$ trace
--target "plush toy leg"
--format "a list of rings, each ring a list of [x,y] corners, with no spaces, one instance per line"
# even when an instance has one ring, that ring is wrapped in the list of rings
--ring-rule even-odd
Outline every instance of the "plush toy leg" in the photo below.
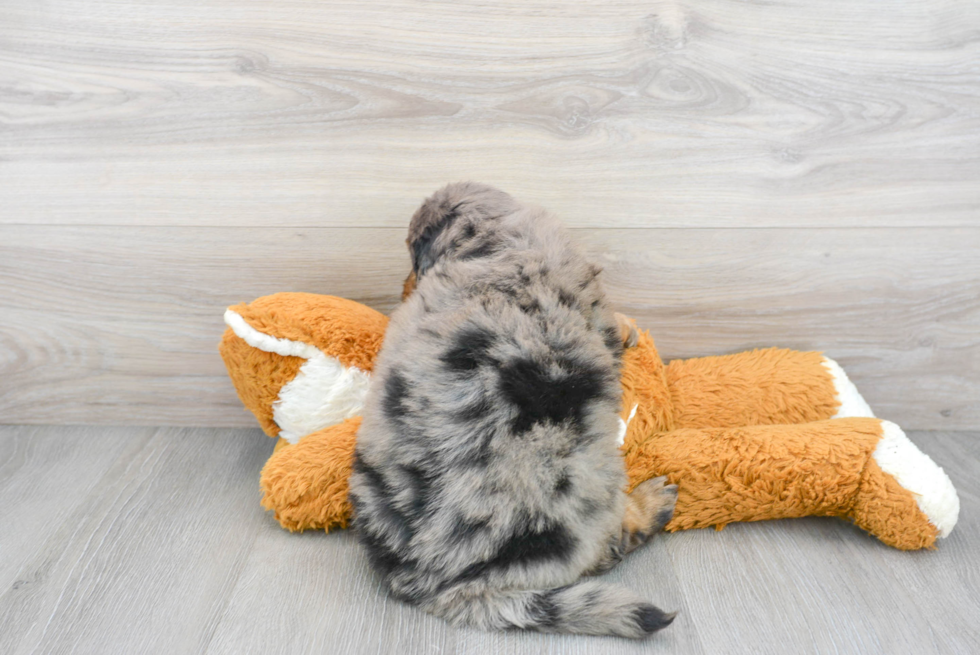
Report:
[[[723,525],[732,522],[821,515],[848,518],[889,545],[905,550],[931,547],[938,536],[947,536],[957,521],[959,502],[949,478],[929,457],[917,449],[895,424],[867,418],[826,420],[804,425],[783,425],[720,429],[681,429],[649,436],[643,440],[627,440],[625,454],[632,483],[664,474],[679,487],[674,517],[665,529],[670,531]]]
[[[828,419],[857,416],[872,417],[872,412],[838,364],[816,352],[804,352],[774,348],[729,355],[671,361],[665,372],[672,400],[673,428],[731,427],[752,425],[799,424]]]
[[[262,471],[260,483],[263,492],[262,505],[269,510],[274,510],[276,518],[283,527],[291,531],[318,529],[345,528],[350,518],[351,509],[348,499],[348,481],[351,471],[357,431],[361,421],[359,416],[307,435],[293,445],[281,439]]]

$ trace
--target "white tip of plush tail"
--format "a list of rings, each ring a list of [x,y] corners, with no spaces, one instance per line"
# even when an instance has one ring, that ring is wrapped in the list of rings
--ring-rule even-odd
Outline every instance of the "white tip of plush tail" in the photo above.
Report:
[[[937,529],[940,537],[947,537],[957,523],[959,511],[959,499],[951,480],[935,462],[912,443],[897,424],[882,420],[883,435],[874,453],[875,460],[883,471],[891,475],[904,488],[912,493],[920,509]],[[874,417],[872,410],[840,365],[832,359],[824,357],[823,366],[831,373],[837,399],[841,405],[833,418],[858,417]]]
[[[912,493],[919,508],[937,529],[940,537],[947,537],[957,523],[960,506],[958,496],[949,477],[934,461],[911,442],[899,426],[888,421],[882,421],[883,435],[874,452],[874,457],[881,470],[891,475],[904,488]]]

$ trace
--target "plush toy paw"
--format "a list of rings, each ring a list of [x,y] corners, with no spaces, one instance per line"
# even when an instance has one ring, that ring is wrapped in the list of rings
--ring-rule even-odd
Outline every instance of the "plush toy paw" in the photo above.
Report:
[[[858,526],[877,536],[886,543],[904,550],[932,547],[936,539],[948,536],[958,520],[959,500],[951,480],[939,466],[909,440],[899,426],[887,421],[880,421],[881,435],[863,472],[861,483],[855,495],[853,504],[847,514]]]
[[[626,511],[623,522],[623,531],[626,542],[625,552],[630,552],[645,543],[657,532],[661,531],[666,526],[673,516],[678,495],[678,485],[668,483],[667,476],[660,476],[640,483],[628,494]]]
[[[766,425],[731,428],[681,429],[657,434],[641,440],[626,440],[625,456],[632,481],[637,482],[656,475],[666,475],[680,486],[674,518],[666,525],[666,531],[710,527],[723,528],[727,523],[809,516],[836,516],[850,520],[890,546],[905,550],[933,547],[937,537],[947,536],[957,521],[959,502],[953,485],[942,469],[910,442],[896,425],[873,418],[845,418],[795,425]]]
[[[272,456],[263,468],[260,479],[260,486],[263,493],[262,506],[274,511],[276,520],[289,531],[302,531],[308,529],[320,529],[345,528],[350,520],[352,510],[348,498],[348,480],[351,474],[357,430],[362,422],[359,416],[307,435],[294,444],[281,440]]]

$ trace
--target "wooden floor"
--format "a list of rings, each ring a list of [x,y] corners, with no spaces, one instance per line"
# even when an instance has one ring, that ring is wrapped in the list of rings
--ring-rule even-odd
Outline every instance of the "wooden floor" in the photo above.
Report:
[[[282,530],[258,504],[257,476],[274,443],[255,429],[0,426],[0,652],[10,655],[32,653],[338,653],[456,654],[753,653],[967,654],[980,652],[980,434],[961,432],[909,434],[953,478],[963,504],[959,526],[934,552],[905,553],[888,548],[841,520],[815,518],[730,526],[721,532],[705,530],[662,535],[609,574],[666,608],[680,612],[673,626],[646,642],[512,632],[491,633],[455,628],[387,597],[349,532],[292,534]]]

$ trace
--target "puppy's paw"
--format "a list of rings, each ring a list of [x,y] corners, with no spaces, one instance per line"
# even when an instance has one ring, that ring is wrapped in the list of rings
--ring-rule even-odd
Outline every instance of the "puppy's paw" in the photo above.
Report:
[[[626,512],[624,516],[623,531],[627,544],[626,550],[631,551],[648,541],[653,534],[661,530],[672,519],[677,498],[677,484],[667,484],[666,475],[642,482],[628,495]]]

